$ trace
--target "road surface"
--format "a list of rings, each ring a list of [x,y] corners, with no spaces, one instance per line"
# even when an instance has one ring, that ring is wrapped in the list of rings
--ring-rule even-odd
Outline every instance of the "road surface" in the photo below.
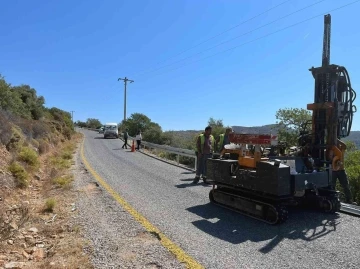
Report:
[[[209,203],[208,194],[211,187],[205,184],[191,185],[194,174],[184,169],[162,162],[138,152],[132,152],[121,148],[123,142],[118,139],[103,139],[103,135],[93,131],[82,130],[85,136],[84,153],[88,162],[105,181],[131,205],[176,244],[206,268],[349,268],[360,268],[360,219],[340,213],[335,215],[323,214],[318,212],[294,210],[290,212],[288,222],[278,226],[272,226]]]

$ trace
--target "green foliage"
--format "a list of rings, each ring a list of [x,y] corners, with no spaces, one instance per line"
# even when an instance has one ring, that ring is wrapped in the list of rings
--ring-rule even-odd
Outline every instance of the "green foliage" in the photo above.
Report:
[[[279,109],[276,113],[276,120],[277,118],[279,140],[285,142],[289,145],[297,145],[297,137],[299,136],[300,130],[301,132],[305,126],[305,130],[310,131],[312,125],[306,124],[311,118],[311,112],[307,110],[303,109],[293,108],[286,108],[284,109]]]
[[[65,170],[71,167],[71,163],[73,151],[75,150],[75,145],[71,143],[67,143],[61,151],[61,152],[58,153],[50,158],[50,164],[54,166],[56,168],[61,170]]]
[[[158,144],[164,144],[163,135],[163,133],[161,127],[156,123],[151,122],[149,125],[149,127],[143,134],[143,138],[146,142],[147,141]]]
[[[53,120],[61,122],[65,124],[65,126],[72,130],[73,128],[73,124],[71,116],[71,113],[60,109],[55,107],[53,107],[47,110],[50,114]]]
[[[359,205],[360,201],[360,151],[356,146],[354,142],[346,142],[347,147],[347,151],[345,157],[344,164],[345,162],[345,169],[348,176],[350,188],[354,201],[356,201]]]
[[[19,95],[21,100],[25,107],[26,114],[26,118],[31,119],[39,120],[43,115],[45,99],[41,96],[37,97],[36,90],[32,88],[28,85],[21,85],[19,86],[12,87],[12,91],[16,93],[16,95]]]
[[[211,117],[208,122],[208,125],[212,127],[212,134],[216,140],[218,138],[220,134],[225,133],[225,129],[226,129],[223,124],[223,121],[221,120],[216,120]]]
[[[28,180],[27,182],[28,176],[28,174],[24,168],[19,163],[15,162],[11,163],[8,169],[10,169],[9,170],[15,178],[15,182],[17,186],[17,187],[24,188],[28,186]]]
[[[63,176],[54,178],[53,181],[56,184],[62,188],[69,188],[71,183],[73,180],[73,176],[71,175],[65,175]]]
[[[4,110],[9,111],[16,115],[20,116],[27,119],[32,119],[39,120],[43,115],[45,99],[41,96],[37,96],[36,90],[32,88],[28,85],[12,86],[5,81],[4,77],[0,75],[0,108]]]
[[[134,113],[130,115],[130,116],[126,121],[121,123],[121,129],[124,130],[127,128],[130,136],[135,136],[136,134],[139,130],[143,133],[144,133],[152,126],[154,126],[150,118],[149,118],[145,115],[141,113]]]
[[[45,206],[44,211],[47,212],[53,212],[54,208],[56,204],[56,200],[54,198],[50,198],[45,201]]]
[[[36,169],[39,167],[40,163],[38,157],[38,155],[36,151],[28,147],[22,147],[20,151],[18,156],[20,160],[26,163],[32,168]]]
[[[79,121],[75,122],[75,126],[76,125],[80,127],[84,128],[88,127],[86,122],[84,122],[77,120]]]
[[[88,118],[86,122],[86,127],[91,128],[98,128],[103,125],[101,123],[98,119],[91,118]]]

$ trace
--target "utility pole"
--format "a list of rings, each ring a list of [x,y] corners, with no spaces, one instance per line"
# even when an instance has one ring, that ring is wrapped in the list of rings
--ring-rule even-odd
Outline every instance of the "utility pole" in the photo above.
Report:
[[[126,77],[123,79],[124,78],[119,78],[118,81],[122,80],[124,81],[124,123],[126,119],[126,94],[127,86],[127,82],[133,83],[134,81],[129,79]]]
[[[71,116],[73,127],[74,129],[74,125],[73,114],[75,111],[69,111],[71,112]]]

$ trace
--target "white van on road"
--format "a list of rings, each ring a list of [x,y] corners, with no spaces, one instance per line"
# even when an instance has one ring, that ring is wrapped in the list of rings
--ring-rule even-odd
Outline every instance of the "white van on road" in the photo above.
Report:
[[[118,131],[118,127],[117,123],[106,123],[104,126],[104,139],[108,138],[109,137],[113,137],[118,138],[119,136]]]

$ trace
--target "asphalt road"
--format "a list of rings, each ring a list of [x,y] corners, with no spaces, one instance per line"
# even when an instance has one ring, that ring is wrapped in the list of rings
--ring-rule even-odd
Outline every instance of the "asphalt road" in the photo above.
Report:
[[[291,211],[287,222],[278,226],[271,226],[229,210],[210,204],[208,196],[211,187],[203,184],[191,185],[194,174],[184,169],[173,166],[140,153],[122,149],[122,141],[118,139],[103,139],[103,135],[91,131],[83,130],[85,137],[84,151],[86,159],[103,179],[141,214],[157,227],[168,237],[190,255],[207,268],[341,268],[360,268],[360,219],[343,214],[330,215],[312,211]]]

